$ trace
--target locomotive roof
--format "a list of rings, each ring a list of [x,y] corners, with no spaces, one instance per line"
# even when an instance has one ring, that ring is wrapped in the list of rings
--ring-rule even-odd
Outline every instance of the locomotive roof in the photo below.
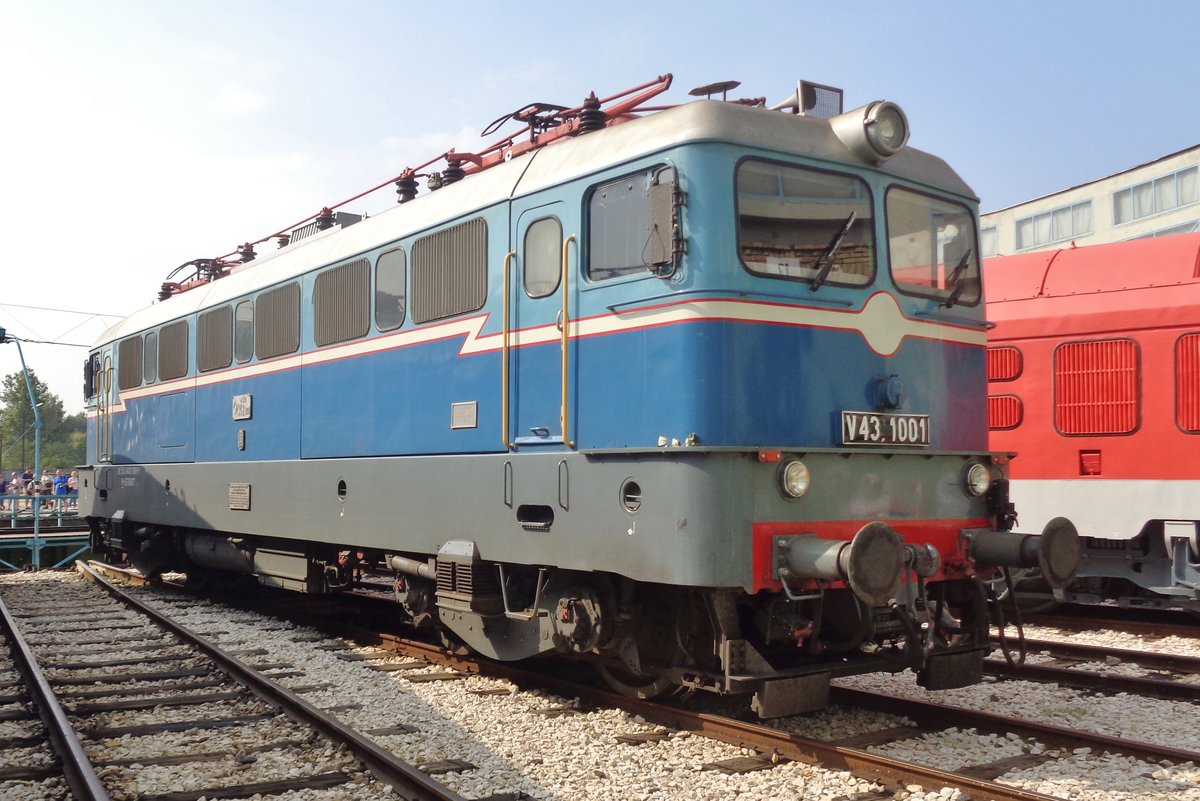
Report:
[[[798,155],[858,165],[973,199],[972,189],[941,159],[908,146],[880,166],[857,157],[834,133],[826,119],[704,99],[614,124],[603,130],[562,140],[477,173],[345,228],[334,227],[238,266],[227,277],[171,297],[132,315],[103,333],[96,345],[111,341],[291,279],[314,269],[351,258],[397,240],[471,214],[493,204],[544,189],[682,144],[708,141],[736,143],[789,155]]]
[[[1195,325],[1195,310],[1200,301],[1200,234],[1185,234],[1090,246],[996,257],[985,260],[983,272],[988,319],[998,324],[991,339],[1113,331],[1154,326]]]

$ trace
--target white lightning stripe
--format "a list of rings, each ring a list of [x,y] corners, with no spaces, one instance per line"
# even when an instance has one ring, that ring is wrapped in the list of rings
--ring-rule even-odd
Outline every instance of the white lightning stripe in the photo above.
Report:
[[[860,310],[843,310],[734,299],[708,299],[684,300],[573,320],[570,324],[570,338],[591,337],[692,322],[727,321],[858,332],[872,350],[883,356],[892,356],[908,337],[984,347],[987,341],[984,329],[906,318],[895,299],[885,291],[873,294]],[[436,325],[406,330],[310,352],[123,391],[119,402],[110,407],[113,414],[124,411],[124,401],[201,387],[442,340],[462,338],[459,356],[501,351],[503,333],[480,334],[489,317],[488,313]],[[509,335],[509,346],[515,348],[560,341],[562,333],[554,323],[513,331]]]

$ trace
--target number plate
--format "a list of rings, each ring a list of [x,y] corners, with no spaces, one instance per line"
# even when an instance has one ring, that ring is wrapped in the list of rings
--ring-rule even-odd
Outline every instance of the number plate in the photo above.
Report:
[[[928,415],[897,414],[842,411],[842,445],[882,445],[929,446],[931,438],[931,423]]]

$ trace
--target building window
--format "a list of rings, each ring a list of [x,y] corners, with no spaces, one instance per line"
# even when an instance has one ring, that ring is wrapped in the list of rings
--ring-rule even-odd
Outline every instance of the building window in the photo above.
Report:
[[[987,348],[987,380],[992,381],[1009,381],[1018,377],[1022,371],[1022,353],[1018,348],[1010,346],[996,346]]]
[[[299,347],[299,315],[300,289],[298,283],[292,283],[259,295],[256,302],[255,327],[255,352],[258,359],[267,359],[295,352]]]
[[[1055,420],[1057,429],[1063,434],[1077,435],[1129,434],[1137,428],[1140,412],[1139,383],[1139,353],[1135,341],[1126,339],[1112,339],[1064,343],[1056,348],[1054,355]]]
[[[397,248],[381,255],[376,262],[375,293],[375,321],[377,328],[381,331],[398,328],[404,322],[406,311],[406,277],[407,267],[405,250]]]
[[[143,360],[143,370],[145,383],[149,384],[154,383],[157,379],[158,355],[158,336],[157,332],[149,332],[144,337]]]
[[[232,339],[232,308],[228,305],[199,315],[198,324],[197,368],[201,373],[229,367],[231,363]]]
[[[981,229],[980,234],[981,258],[988,258],[996,256],[999,252],[998,245],[998,230],[997,226],[989,226]]]
[[[1113,193],[1113,218],[1116,225],[1147,217],[1197,202],[1200,198],[1200,167],[1191,167]]]
[[[142,339],[139,335],[120,341],[118,348],[118,388],[123,390],[140,386],[142,382]]]
[[[544,297],[553,293],[560,283],[562,263],[562,226],[556,217],[546,217],[533,222],[525,232],[523,250],[523,279],[525,291],[530,298]]]
[[[1092,201],[1087,201],[1062,207],[1017,220],[1016,225],[1016,246],[1018,250],[1031,248],[1090,234],[1093,230],[1093,218]]]
[[[236,305],[234,315],[234,357],[239,364],[248,362],[254,356],[254,304],[252,300],[245,300]]]
[[[1016,428],[1021,424],[1023,417],[1023,404],[1019,397],[1012,395],[997,395],[988,397],[988,424],[990,430],[1007,430]]]
[[[1137,239],[1154,238],[1164,236],[1172,236],[1200,231],[1200,220],[1173,226],[1153,232],[1130,238]]]
[[[369,328],[369,263],[365,258],[327,270],[317,275],[313,293],[314,316],[314,340],[318,347],[359,338],[365,335]]]
[[[1176,346],[1176,394],[1177,424],[1186,433],[1200,433],[1200,333],[1191,333],[1180,337]]]
[[[487,227],[485,219],[478,218],[435,233],[415,241],[412,247],[413,271],[413,320],[419,324],[477,310],[483,307],[487,293]]]
[[[188,356],[189,352],[188,331],[188,322],[180,321],[163,327],[159,334],[159,378],[164,381],[183,377],[188,373]]]
[[[870,284],[875,272],[875,242],[872,198],[867,184],[857,177],[747,159],[739,165],[737,171],[737,201],[739,252],[745,268],[750,272],[764,277],[811,281],[831,262],[825,276],[829,283],[856,286]],[[831,244],[840,239],[836,252],[831,250]],[[826,252],[833,253],[830,259],[824,259]]]

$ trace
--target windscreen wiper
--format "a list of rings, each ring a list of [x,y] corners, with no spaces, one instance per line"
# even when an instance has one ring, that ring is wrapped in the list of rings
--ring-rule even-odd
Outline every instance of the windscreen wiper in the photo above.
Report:
[[[834,258],[843,241],[848,234],[857,216],[856,211],[852,211],[817,262],[814,266],[817,272],[810,281],[810,290],[815,291],[819,289],[826,280],[834,264]]]
[[[963,255],[955,267],[947,277],[946,282],[947,286],[952,287],[949,295],[942,304],[946,308],[950,308],[954,306],[966,287],[966,282],[962,280],[963,274],[966,270],[972,252],[971,248],[967,248]]]

